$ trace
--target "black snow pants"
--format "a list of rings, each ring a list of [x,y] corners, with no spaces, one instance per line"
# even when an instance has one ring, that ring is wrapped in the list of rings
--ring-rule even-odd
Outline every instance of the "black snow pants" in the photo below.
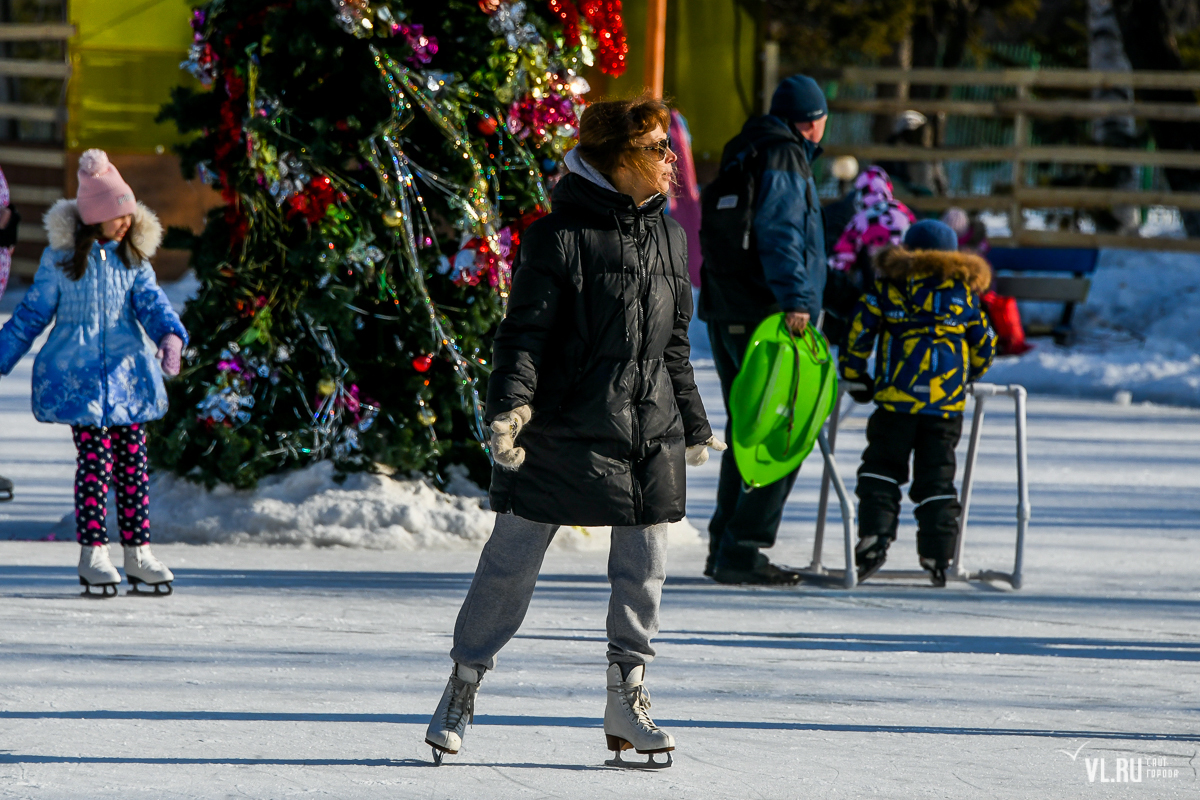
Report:
[[[782,519],[784,507],[800,468],[776,482],[757,489],[748,490],[737,467],[732,448],[722,454],[715,512],[709,526],[710,544],[708,566],[741,571],[753,569],[759,556],[759,548],[773,547]],[[720,381],[727,417],[726,442],[732,442],[732,433],[729,421],[729,397],[732,384],[738,373],[751,336],[758,323],[737,324],[724,321],[709,321],[708,328],[716,369]]]
[[[909,481],[909,458],[913,459],[913,481],[909,496],[917,506],[914,513],[918,524],[918,553],[920,557],[933,559],[944,568],[952,560],[956,544],[961,507],[954,485],[956,466],[955,448],[960,440],[963,421],[960,415],[948,419],[924,414],[901,414],[877,408],[867,422],[867,445],[858,474],[856,493],[859,499],[859,537],[884,536],[894,540],[897,534],[901,500],[901,486]]]

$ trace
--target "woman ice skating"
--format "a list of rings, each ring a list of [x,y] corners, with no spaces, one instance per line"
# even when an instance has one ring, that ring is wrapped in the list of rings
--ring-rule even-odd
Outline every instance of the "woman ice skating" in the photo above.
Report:
[[[492,429],[493,468],[490,498],[498,517],[455,625],[450,679],[425,736],[437,762],[459,750],[481,680],[524,619],[546,549],[561,525],[612,526],[609,577],[607,701],[603,729],[616,766],[668,767],[671,760],[634,764],[620,759],[621,749],[650,754],[673,751],[675,739],[651,720],[644,671],[652,659],[665,566],[667,523],[684,517],[686,465],[706,462],[707,448],[726,449],[712,434],[693,378],[687,329],[693,311],[684,230],[663,213],[676,159],[667,136],[670,112],[659,100],[643,99],[592,103],[580,118],[580,143],[565,160],[570,171],[554,188],[554,211],[524,233],[507,311],[496,335],[486,414]]]
[[[55,325],[33,364],[32,407],[38,421],[71,424],[77,455],[75,494],[77,538],[81,546],[79,577],[86,596],[99,586],[101,597],[114,596],[120,577],[109,558],[105,505],[111,479],[115,486],[125,573],[134,594],[142,584],[154,587],[154,593],[170,594],[173,575],[150,551],[145,422],[160,418],[168,408],[162,373],[177,375],[187,334],[157,282],[149,260],[161,242],[162,228],[154,213],[140,203],[102,150],[88,150],[81,155],[77,199],[58,201],[44,216],[49,242],[31,288],[0,332],[0,374],[7,375],[53,318]]]
[[[10,274],[12,253],[18,237],[19,224],[21,219],[20,215],[10,204],[11,197],[6,177],[0,169],[0,298],[6,290]],[[14,488],[12,481],[0,475],[0,502],[12,501]]]

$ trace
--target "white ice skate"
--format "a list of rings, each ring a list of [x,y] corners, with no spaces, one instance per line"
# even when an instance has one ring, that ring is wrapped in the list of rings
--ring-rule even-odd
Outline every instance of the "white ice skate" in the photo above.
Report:
[[[604,719],[604,729],[608,749],[615,751],[615,757],[605,762],[609,766],[640,769],[660,769],[670,767],[673,762],[670,753],[675,747],[673,736],[659,728],[647,713],[652,704],[643,683],[645,667],[641,665],[632,668],[623,681],[619,664],[610,664],[607,673],[607,702]],[[633,749],[638,753],[647,755],[647,762],[629,762],[621,759],[621,750]],[[667,753],[665,761],[654,761],[654,753]]]
[[[80,584],[84,586],[83,596],[95,598],[104,598],[116,596],[117,592],[116,586],[120,583],[121,577],[111,562],[108,545],[82,545],[78,571]],[[98,587],[101,593],[97,594],[91,591],[91,587]]]
[[[124,546],[124,566],[127,580],[132,585],[127,594],[147,596],[165,596],[174,593],[171,583],[174,579],[173,573],[154,556],[148,543],[138,546]],[[153,587],[154,592],[142,591],[138,588],[142,584]]]
[[[458,754],[466,725],[473,720],[474,702],[483,675],[473,669],[456,664],[449,679],[442,698],[428,727],[425,741],[433,748],[433,758],[436,765],[440,766],[444,754]]]

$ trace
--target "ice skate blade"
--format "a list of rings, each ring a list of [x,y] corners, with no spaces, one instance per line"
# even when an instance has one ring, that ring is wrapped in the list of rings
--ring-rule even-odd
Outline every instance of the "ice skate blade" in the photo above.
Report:
[[[139,579],[127,576],[130,584],[131,588],[126,591],[126,596],[157,597],[163,597],[173,595],[172,581],[155,584],[149,584]],[[152,587],[154,591],[152,592],[139,589],[140,586]]]
[[[92,599],[106,599],[116,597],[118,593],[117,584],[113,583],[109,584],[90,584],[82,577],[79,578],[80,585],[85,587],[80,596]],[[100,589],[100,593],[94,593],[90,590],[94,588]]]
[[[449,754],[454,755],[459,752],[456,750],[450,750],[427,739],[424,741],[431,747],[434,764],[436,766],[442,766],[444,755]]]
[[[656,751],[646,754],[647,760],[643,762],[627,761],[621,758],[621,751],[617,750],[613,758],[605,761],[606,766],[625,769],[644,770],[652,770],[665,769],[670,767],[674,764],[670,751]],[[666,754],[666,761],[656,761],[654,753],[661,752]]]
[[[858,573],[857,582],[861,583],[869,579],[881,570],[885,563],[886,559],[881,559],[880,561],[864,569],[861,569]]]

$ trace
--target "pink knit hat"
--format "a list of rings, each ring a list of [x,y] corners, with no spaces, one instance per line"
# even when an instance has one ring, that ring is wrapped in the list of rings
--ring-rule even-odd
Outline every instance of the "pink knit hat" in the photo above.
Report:
[[[87,225],[96,224],[134,213],[136,202],[133,192],[103,150],[91,149],[84,152],[80,157],[78,175],[77,207],[82,222]]]

